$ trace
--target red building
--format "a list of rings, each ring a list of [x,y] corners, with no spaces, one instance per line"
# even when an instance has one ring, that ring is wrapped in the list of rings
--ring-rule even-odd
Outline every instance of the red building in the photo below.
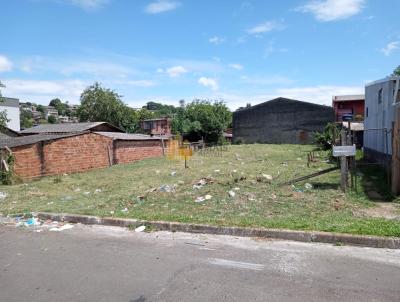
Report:
[[[154,119],[148,119],[143,121],[141,125],[142,129],[143,130],[148,133],[152,135],[171,135],[171,120],[168,118],[156,118]]]
[[[332,106],[335,112],[335,122],[342,122],[344,115],[348,116],[352,116],[353,121],[364,121],[365,96],[366,95],[343,95],[339,96],[332,96]]]

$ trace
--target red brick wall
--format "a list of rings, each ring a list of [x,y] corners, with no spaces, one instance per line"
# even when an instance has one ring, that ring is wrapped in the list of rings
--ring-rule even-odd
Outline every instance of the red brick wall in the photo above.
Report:
[[[15,173],[22,178],[27,179],[41,176],[80,172],[96,168],[109,167],[109,155],[113,164],[122,163],[126,163],[139,160],[146,158],[162,156],[162,152],[161,141],[157,140],[141,141],[115,141],[113,150],[113,143],[111,138],[92,133],[84,134],[31,145],[12,148],[13,153],[15,157]],[[108,152],[109,147],[110,153]]]
[[[44,175],[52,175],[57,174],[79,172],[95,168],[108,167],[110,162],[107,148],[110,148],[111,163],[112,161],[112,140],[107,137],[91,133],[65,138],[45,143],[44,148],[45,162]]]
[[[38,143],[33,145],[24,146],[12,148],[13,154],[15,158],[14,172],[22,178],[30,178],[37,177],[41,176],[41,165],[40,148]]]
[[[162,150],[161,141],[157,140],[139,141],[124,141],[120,140],[114,142],[114,163],[118,164],[121,163],[126,163],[135,161],[140,160],[145,158],[162,156]]]

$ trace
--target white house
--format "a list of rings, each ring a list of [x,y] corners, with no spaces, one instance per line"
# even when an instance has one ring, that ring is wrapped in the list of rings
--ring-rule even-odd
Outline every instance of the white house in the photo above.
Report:
[[[15,131],[20,131],[20,116],[19,99],[13,98],[1,97],[0,104],[0,111],[6,111],[9,122],[7,123],[7,127]]]

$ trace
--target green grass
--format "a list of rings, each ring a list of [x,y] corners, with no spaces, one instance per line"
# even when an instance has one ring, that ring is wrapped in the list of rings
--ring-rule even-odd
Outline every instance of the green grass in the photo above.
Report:
[[[184,222],[229,226],[261,227],[341,232],[346,233],[391,236],[400,236],[400,221],[368,217],[359,214],[362,209],[374,207],[374,202],[368,199],[362,186],[364,179],[371,176],[370,172],[360,176],[358,192],[342,193],[339,188],[339,172],[333,172],[296,184],[295,188],[278,184],[293,178],[309,174],[333,165],[324,161],[326,153],[316,152],[319,161],[307,167],[307,152],[311,151],[313,146],[283,145],[266,145],[256,144],[229,146],[220,157],[216,154],[205,157],[196,154],[189,162],[189,169],[185,169],[183,161],[171,161],[164,158],[150,159],[129,164],[59,177],[48,177],[25,184],[10,186],[0,186],[0,191],[5,192],[9,195],[0,202],[0,213],[9,214],[36,211],[58,212],[95,215]],[[192,185],[202,177],[213,181],[199,189],[194,189]],[[161,192],[157,189],[163,185],[176,186],[174,192]],[[210,195],[212,199],[199,203],[195,202],[196,197]],[[273,180],[269,183],[262,174],[273,175]],[[304,185],[307,182],[313,185],[312,189],[306,190]],[[232,198],[227,194],[231,189],[237,194]],[[398,199],[390,198],[395,203]]]

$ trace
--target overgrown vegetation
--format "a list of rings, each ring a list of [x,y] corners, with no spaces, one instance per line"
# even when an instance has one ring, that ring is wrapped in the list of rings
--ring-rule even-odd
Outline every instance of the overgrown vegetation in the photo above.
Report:
[[[278,186],[283,182],[293,178],[309,174],[333,166],[325,161],[327,152],[323,151],[315,151],[316,161],[307,166],[307,154],[315,147],[294,145],[229,145],[222,153],[209,152],[203,157],[199,153],[189,160],[189,169],[185,169],[183,161],[170,161],[163,158],[149,159],[130,164],[116,166],[83,173],[61,176],[62,182],[58,183],[57,177],[47,177],[27,184],[0,187],[0,191],[6,193],[7,197],[0,202],[0,212],[4,214],[36,211],[63,212],[104,216],[129,217],[148,220],[160,220],[230,226],[263,227],[305,230],[331,231],[346,233],[391,236],[400,236],[400,223],[395,219],[386,219],[383,215],[373,217],[370,213],[376,209],[379,214],[380,205],[368,196],[368,192],[374,190],[386,197],[375,184],[382,176],[375,171],[365,171],[358,176],[359,191],[345,194],[339,190],[339,172],[334,172],[290,186]],[[400,215],[399,199],[392,199],[393,215]],[[198,198],[210,195],[205,200],[197,202]],[[273,176],[271,181],[267,175]]]
[[[313,143],[321,150],[328,151],[326,150],[331,150],[333,146],[338,139],[340,134],[340,130],[338,126],[334,123],[328,123],[325,127],[324,131],[322,133],[320,132],[315,132],[313,135]]]

